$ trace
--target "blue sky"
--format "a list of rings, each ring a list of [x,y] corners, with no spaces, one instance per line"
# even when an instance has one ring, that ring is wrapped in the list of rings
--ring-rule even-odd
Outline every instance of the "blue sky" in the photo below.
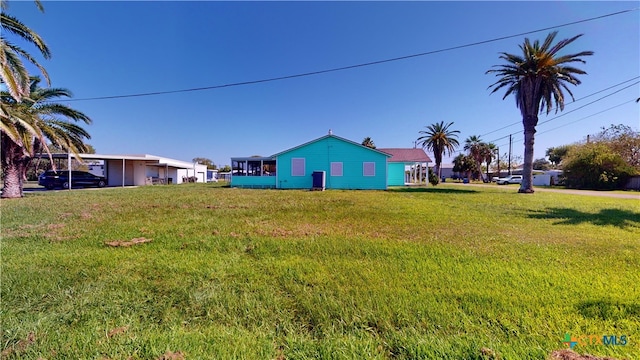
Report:
[[[546,28],[638,7],[638,2],[196,2],[75,2],[44,1],[45,13],[40,13],[32,2],[10,2],[8,11],[40,34],[52,50],[52,60],[39,59],[51,76],[52,86],[70,88],[76,101],[67,103],[91,116],[93,124],[87,127],[92,137],[89,141],[100,154],[152,154],[184,160],[205,156],[220,165],[229,164],[232,156],[270,155],[327,134],[330,128],[336,135],[358,142],[368,136],[380,147],[413,147],[419,131],[436,121],[454,122],[453,128],[461,131],[460,141],[473,134],[498,145],[506,153],[509,133],[514,133],[513,155],[523,155],[521,117],[512,97],[502,100],[503,93],[490,94],[488,88],[496,79],[484,72],[500,62],[499,52],[517,53],[525,36],[365,67],[257,84],[153,96],[81,101],[90,98],[197,88],[280,77],[354,65],[439,50]],[[640,105],[632,101],[640,96],[638,81],[640,74],[640,11],[632,12],[559,28],[558,40],[584,32],[584,36],[569,46],[566,52],[595,51],[581,67],[589,74],[580,77],[582,84],[571,88],[577,101],[566,105],[564,115],[538,126],[534,157],[541,158],[548,147],[577,142],[611,124],[625,124],[639,129]],[[633,86],[590,105],[586,104],[629,85]],[[527,35],[531,39],[543,39],[549,30]],[[562,114],[540,115],[540,123]],[[37,50],[26,47],[33,55]]]

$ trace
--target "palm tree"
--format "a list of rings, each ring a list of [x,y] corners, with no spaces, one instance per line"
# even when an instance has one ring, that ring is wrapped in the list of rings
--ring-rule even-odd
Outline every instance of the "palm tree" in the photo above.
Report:
[[[587,73],[570,65],[575,62],[586,63],[579,57],[592,55],[593,51],[585,51],[574,54],[559,56],[558,52],[579,38],[582,34],[560,41],[553,45],[557,30],[550,33],[542,44],[537,40],[532,44],[527,37],[521,46],[522,56],[502,52],[500,58],[508,63],[501,65],[495,65],[496,69],[490,69],[486,73],[494,73],[500,79],[490,86],[493,93],[503,88],[507,88],[503,100],[512,93],[516,98],[516,104],[521,112],[524,130],[524,144],[525,150],[523,170],[523,178],[519,193],[533,193],[532,180],[532,169],[534,150],[534,136],[538,120],[538,114],[545,110],[548,115],[555,105],[555,111],[563,110],[565,100],[564,89],[573,99],[573,95],[569,89],[568,84],[577,85],[581,83],[574,75]]]
[[[0,24],[2,31],[2,35],[0,35],[0,77],[6,85],[9,92],[14,99],[21,101],[23,97],[29,97],[30,81],[30,77],[23,63],[23,59],[36,66],[40,71],[49,85],[49,78],[45,69],[39,64],[37,60],[26,51],[15,44],[7,40],[4,34],[12,34],[33,45],[35,45],[45,59],[50,58],[51,54],[49,49],[41,37],[36,33],[16,18],[6,13],[8,5],[6,0],[0,0],[0,7],[3,11],[0,15]],[[40,11],[44,11],[40,0],[35,0],[36,5]],[[4,105],[0,111],[0,115],[6,116]]]
[[[473,135],[468,137],[465,141],[464,150],[468,151],[470,156],[475,160],[476,175],[481,172],[481,164],[486,157],[485,143],[483,143],[479,136]]]
[[[373,149],[376,149],[376,146],[372,139],[369,137],[365,137],[363,140],[362,145]]]
[[[457,130],[450,130],[449,128],[454,122],[447,123],[445,126],[444,122],[430,124],[425,131],[419,131],[419,133],[424,135],[416,139],[421,146],[433,152],[435,160],[435,167],[434,171],[439,180],[441,177],[441,166],[443,154],[448,153],[449,157],[454,152],[459,143],[457,139],[457,134],[461,132]]]
[[[81,112],[59,103],[53,102],[58,97],[72,97],[70,90],[59,88],[39,88],[40,78],[33,77],[29,90],[30,96],[19,101],[12,97],[10,93],[5,91],[0,92],[2,103],[6,105],[6,117],[2,117],[2,121],[0,146],[2,153],[2,165],[4,180],[3,198],[14,198],[22,196],[22,188],[25,171],[36,154],[43,152],[49,154],[51,160],[51,152],[48,144],[63,149],[76,155],[87,150],[84,140],[90,138],[89,134],[74,122],[81,121],[89,125],[92,121],[88,116]]]
[[[489,178],[489,171],[490,165],[493,160],[494,156],[497,152],[498,148],[497,147],[494,143],[485,143],[484,155],[485,155],[484,159],[486,163],[487,168],[486,169],[487,180],[491,180]]]

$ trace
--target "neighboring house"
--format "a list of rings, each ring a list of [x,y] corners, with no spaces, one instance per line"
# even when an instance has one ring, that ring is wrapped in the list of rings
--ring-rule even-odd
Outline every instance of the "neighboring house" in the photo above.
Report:
[[[425,172],[431,160],[422,148],[379,148],[377,149],[392,156],[388,161],[388,186],[400,186],[425,182],[426,183],[427,174]]]
[[[231,157],[232,166],[231,187],[258,188],[301,189],[323,188],[332,189],[373,189],[382,190],[395,185],[404,185],[412,181],[406,177],[407,171],[415,171],[415,180],[420,178],[419,169],[430,161],[422,149],[373,149],[352,141],[330,134],[267,157]],[[314,175],[324,179],[321,185],[314,183]]]
[[[179,184],[183,182],[206,182],[207,166],[191,162],[187,162],[148,154],[138,155],[117,155],[95,154],[80,154],[80,158],[84,161],[101,161],[103,174],[107,179],[107,186],[132,186],[158,184]],[[60,163],[69,162],[71,158],[76,158],[73,154],[64,154],[52,154],[53,158]],[[97,172],[97,168],[93,168],[92,172]],[[48,159],[48,154],[42,156]]]
[[[455,173],[453,171],[454,164],[448,163],[442,163],[440,167],[441,178],[451,178],[455,175],[459,175]],[[435,168],[435,163],[429,167],[433,170],[434,166]]]
[[[206,178],[206,182],[218,182],[218,170],[212,169],[207,169],[206,172],[207,173]]]

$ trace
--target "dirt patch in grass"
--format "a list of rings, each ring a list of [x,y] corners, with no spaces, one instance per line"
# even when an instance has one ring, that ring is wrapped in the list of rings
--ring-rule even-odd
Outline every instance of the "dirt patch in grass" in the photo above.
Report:
[[[65,236],[61,236],[60,232],[65,228],[65,224],[61,223],[55,223],[51,224],[37,224],[39,225],[30,224],[22,225],[15,229],[3,229],[4,236],[7,237],[26,238],[35,235],[40,235],[51,241],[60,241],[72,239],[75,237]]]
[[[184,360],[185,356],[182,352],[178,351],[176,352],[168,351],[162,355],[158,358],[155,360]]]
[[[107,334],[107,338],[111,338],[117,335],[125,333],[129,328],[129,326],[123,326],[121,327],[115,328],[110,330]]]
[[[154,239],[148,239],[144,237],[140,237],[138,238],[133,238],[132,240],[128,241],[123,241],[119,240],[107,242],[105,244],[112,247],[129,247],[135,245],[151,242]]]
[[[327,234],[327,229],[317,226],[313,224],[301,224],[295,227],[286,228],[280,227],[268,227],[270,226],[259,227],[255,229],[255,234],[262,236],[266,236],[274,238],[304,237],[315,236],[321,236]]]
[[[8,357],[13,354],[18,354],[22,353],[26,351],[28,347],[35,343],[36,340],[34,332],[30,332],[25,339],[20,339],[15,345],[8,347],[0,353],[0,358],[4,359]]]
[[[551,353],[550,360],[616,360],[615,358],[607,357],[600,357],[594,356],[587,354],[582,355],[575,352],[571,350],[566,349],[564,350],[556,350]]]

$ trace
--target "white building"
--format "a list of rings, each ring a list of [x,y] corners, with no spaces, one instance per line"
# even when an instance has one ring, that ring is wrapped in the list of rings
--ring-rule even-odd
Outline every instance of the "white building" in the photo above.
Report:
[[[179,184],[185,182],[206,182],[207,170],[206,165],[172,159],[148,154],[138,155],[118,155],[96,154],[80,154],[81,161],[89,161],[93,162],[92,168],[91,172],[95,173],[100,165],[97,165],[95,161],[101,161],[103,174],[107,179],[107,186],[135,186],[157,184]],[[52,154],[54,158],[61,162],[77,158],[72,154]]]

